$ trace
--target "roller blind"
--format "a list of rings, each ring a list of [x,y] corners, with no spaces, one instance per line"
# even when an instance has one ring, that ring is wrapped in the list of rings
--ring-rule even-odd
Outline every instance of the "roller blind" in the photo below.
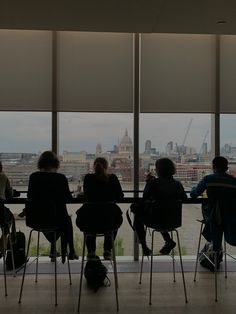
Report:
[[[210,35],[155,34],[143,34],[141,38],[141,87],[140,91],[141,103],[141,112],[214,112],[215,96],[215,37]]]
[[[59,32],[58,39],[58,111],[107,112],[132,112],[133,98],[133,38],[132,34],[101,33],[69,32]]]
[[[221,36],[220,45],[220,109],[222,113],[236,113],[236,55],[236,36],[233,35],[229,36],[223,35],[225,36]]]
[[[19,111],[24,110],[35,111],[46,111],[51,110],[51,58],[51,50],[52,44],[51,37],[51,32],[47,31],[32,31],[0,30],[0,110],[14,110]]]

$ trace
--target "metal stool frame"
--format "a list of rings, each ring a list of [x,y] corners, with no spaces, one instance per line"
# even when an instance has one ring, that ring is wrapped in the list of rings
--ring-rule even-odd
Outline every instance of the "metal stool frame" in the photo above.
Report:
[[[107,235],[111,235],[112,239],[112,258],[111,262],[113,262],[113,270],[115,286],[116,306],[117,313],[119,310],[118,291],[118,281],[117,270],[116,257],[114,243],[114,231],[110,231],[108,232],[101,233],[87,232],[83,232],[84,237],[83,242],[82,259],[81,266],[80,279],[79,288],[78,307],[78,312],[80,312],[81,296],[82,289],[82,285],[84,270],[85,252],[86,240],[88,236],[94,236],[99,237]]]
[[[153,229],[151,235],[151,248],[152,254],[151,252],[150,274],[149,293],[149,305],[152,305],[152,289],[153,261],[153,256],[154,236],[155,232],[159,232],[157,233],[164,232],[171,232],[171,236],[173,239],[173,232],[175,232],[176,233],[178,249],[179,253],[180,263],[181,268],[182,276],[184,291],[185,299],[185,303],[188,303],[187,296],[186,286],[184,273],[183,266],[181,250],[180,245],[179,235],[177,229],[165,230],[158,229],[152,228]],[[172,251],[172,255],[171,255],[173,263],[173,279],[174,283],[176,281],[175,270],[175,265],[174,252],[174,248]],[[141,284],[143,268],[144,255],[142,254],[141,266],[140,271],[140,277],[139,284]]]
[[[200,220],[196,220],[201,223],[197,250],[195,267],[194,276],[194,282],[196,282],[197,269],[198,267],[199,257],[203,254],[214,267],[215,287],[215,302],[218,302],[218,288],[217,275],[218,271],[217,266],[217,253],[219,253],[215,251],[211,252],[214,254],[214,264],[210,259],[206,253],[202,252],[200,252],[200,250],[202,235],[203,226],[205,225],[205,220],[204,219]],[[227,279],[228,276],[227,271],[227,256],[231,257],[232,259],[236,260],[236,258],[227,252],[226,242],[224,238],[224,247],[223,251],[224,259],[224,268],[225,278]]]
[[[7,251],[10,251],[11,253],[11,257],[13,269],[14,277],[16,276],[15,264],[14,262],[13,247],[12,243],[11,232],[7,235],[7,239],[9,239],[9,241],[10,249],[7,249],[4,237],[5,233],[5,229],[3,225],[0,226],[2,232],[3,240],[3,264],[4,280],[4,284],[5,296],[7,296],[8,295],[7,286],[6,266],[6,255]]]
[[[54,253],[55,257],[54,268],[54,272],[55,282],[54,286],[55,292],[55,306],[59,305],[58,304],[57,301],[57,255],[56,244],[57,240],[56,237],[56,233],[58,229],[40,229],[32,228],[29,235],[28,242],[26,257],[26,261],[25,261],[23,273],[22,277],[22,281],[20,290],[19,301],[17,302],[21,303],[22,296],[24,283],[25,276],[26,272],[26,268],[28,260],[29,250],[31,242],[32,235],[33,231],[38,233],[37,242],[37,255],[33,262],[36,260],[36,264],[35,283],[39,282],[38,281],[38,268],[39,250],[40,232],[50,233],[48,232],[50,232],[54,234],[54,246],[55,250]],[[69,277],[69,281],[70,285],[72,284],[71,279],[70,265],[68,255],[67,256],[68,271]]]

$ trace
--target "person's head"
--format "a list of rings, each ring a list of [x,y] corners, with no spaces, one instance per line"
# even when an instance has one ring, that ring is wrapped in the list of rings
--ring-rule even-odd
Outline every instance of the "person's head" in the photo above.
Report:
[[[157,160],[155,164],[156,168],[156,170],[158,177],[168,178],[173,176],[176,172],[175,163],[174,165],[173,161],[167,158],[161,158]]]
[[[106,176],[107,174],[108,165],[108,161],[104,158],[103,157],[99,157],[95,159],[94,164],[94,168],[95,174],[102,176]]]
[[[57,156],[54,152],[50,151],[46,151],[42,153],[39,158],[38,163],[37,165],[39,170],[51,171],[55,171],[59,168],[60,164],[59,160]]]
[[[217,156],[213,159],[212,164],[212,166],[214,171],[224,171],[224,172],[228,170],[228,161],[225,157],[221,156]]]
[[[0,172],[2,172],[3,168],[1,160],[0,163]]]

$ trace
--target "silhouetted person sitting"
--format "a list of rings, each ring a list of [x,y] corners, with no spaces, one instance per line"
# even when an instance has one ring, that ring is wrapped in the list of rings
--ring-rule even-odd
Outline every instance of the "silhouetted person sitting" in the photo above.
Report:
[[[174,173],[175,175],[176,169],[174,164],[169,158],[162,158],[157,160],[155,165],[158,178],[156,178],[148,173],[146,183],[143,194],[143,201],[141,204],[141,210],[135,213],[134,218],[134,227],[136,231],[141,245],[143,250],[143,254],[147,256],[151,254],[151,250],[148,247],[146,241],[146,234],[144,225],[148,225],[152,224],[153,217],[145,211],[145,201],[150,200],[171,200],[169,199],[178,200],[183,200],[187,198],[186,194],[183,187],[181,183],[173,178]],[[165,240],[165,245],[158,251],[162,254],[169,254],[176,244],[171,238],[168,232],[162,232],[163,239]]]
[[[89,228],[89,231],[108,229],[113,230],[118,229],[122,222],[122,213],[119,207],[115,203],[123,198],[123,193],[118,179],[116,175],[107,173],[108,167],[108,161],[104,158],[100,157],[95,159],[94,164],[94,174],[87,174],[84,179],[83,189],[86,203],[77,211],[77,218],[76,223],[79,228],[84,231]],[[88,258],[92,258],[95,256],[96,248],[96,236],[88,236],[87,239],[86,244],[88,252]],[[110,235],[105,235],[104,242],[104,259],[111,259],[112,240]],[[115,232],[113,237],[115,237],[117,232]]]
[[[10,210],[4,206],[4,201],[13,197],[13,190],[10,183],[9,179],[3,171],[3,168],[1,160],[0,162],[0,224],[4,226],[5,231],[5,235],[2,235],[0,239],[0,258],[2,257],[2,253],[4,245],[3,246],[4,242],[2,241],[5,241],[5,246],[6,248],[7,236],[8,234],[11,226],[14,220],[14,217]]]
[[[226,241],[232,245],[236,245],[236,217],[235,213],[236,197],[236,178],[235,178],[227,173],[228,167],[228,162],[226,158],[221,156],[216,156],[212,162],[213,174],[207,175],[199,182],[197,186],[192,188],[190,195],[193,199],[199,196],[205,191],[207,192],[208,202],[203,213],[205,221],[205,227],[202,233],[206,240],[213,243],[213,251],[220,252],[222,247],[222,240],[223,232]],[[218,262],[217,268],[221,260],[220,256]]]
[[[62,250],[62,261],[64,262],[68,243],[69,249],[69,259],[79,259],[75,252],[73,240],[73,229],[71,219],[67,211],[66,203],[72,199],[72,195],[71,195],[66,177],[62,174],[56,172],[59,168],[60,164],[59,160],[55,153],[49,151],[45,151],[40,155],[38,162],[38,167],[39,171],[35,172],[30,175],[27,196],[29,201],[27,205],[29,211],[32,205],[32,209],[35,205],[37,209],[41,210],[48,205],[48,210],[52,212],[51,204],[55,211],[54,221],[50,221],[51,218],[48,211],[48,216],[44,217],[46,223],[54,225],[59,228],[57,235],[57,239],[61,236]],[[51,251],[50,256],[53,262],[55,260],[53,242],[53,233],[44,233],[45,236],[51,244]]]

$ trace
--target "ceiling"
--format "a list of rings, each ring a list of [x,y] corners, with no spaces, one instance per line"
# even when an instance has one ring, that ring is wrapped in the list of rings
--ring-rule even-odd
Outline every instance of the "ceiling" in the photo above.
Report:
[[[82,0],[18,0],[0,0],[0,28],[7,29],[67,30],[80,31],[121,32],[180,33],[217,34],[236,34],[236,0]]]

